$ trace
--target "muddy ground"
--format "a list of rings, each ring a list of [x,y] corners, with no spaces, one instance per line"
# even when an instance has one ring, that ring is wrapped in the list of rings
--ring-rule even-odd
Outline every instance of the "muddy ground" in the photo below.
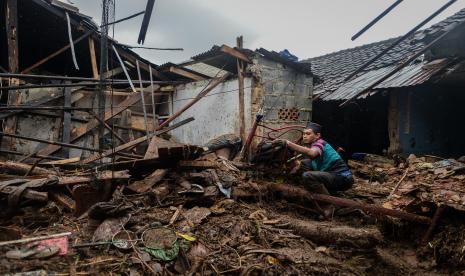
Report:
[[[17,212],[0,220],[0,239],[5,241],[65,232],[72,232],[68,238],[69,250],[66,255],[56,255],[42,259],[34,255],[18,259],[5,257],[31,250],[25,243],[0,247],[0,270],[1,274],[36,271],[37,275],[190,275],[350,275],[417,275],[459,275],[465,271],[464,255],[465,241],[463,212],[449,208],[445,212],[430,242],[422,242],[427,226],[395,218],[367,213],[357,209],[337,207],[331,219],[324,219],[313,202],[306,200],[291,200],[278,193],[265,192],[259,188],[268,185],[300,185],[292,179],[248,169],[239,171],[216,170],[224,184],[229,175],[234,187],[231,199],[227,199],[217,188],[201,181],[203,170],[189,171],[171,170],[162,181],[143,194],[131,192],[122,185],[116,186],[111,201],[95,205],[86,213],[78,217],[55,201],[42,204],[23,202]],[[399,169],[397,174],[390,174],[391,181],[377,182],[357,174],[353,189],[337,195],[361,202],[383,204],[395,184],[402,176],[403,169]],[[133,233],[126,249],[117,248],[112,242],[114,233]],[[187,187],[195,181],[204,187],[203,193],[198,193]],[[432,209],[421,214],[430,216],[434,213]],[[154,233],[151,241],[147,233]],[[161,229],[166,232],[156,232]]]

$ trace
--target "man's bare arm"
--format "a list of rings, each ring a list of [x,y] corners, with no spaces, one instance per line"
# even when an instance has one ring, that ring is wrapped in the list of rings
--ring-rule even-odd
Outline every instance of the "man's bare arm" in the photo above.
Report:
[[[302,146],[299,145],[287,140],[285,140],[287,145],[290,149],[302,154],[309,156],[312,160],[313,159],[319,156],[320,153],[315,149]]]

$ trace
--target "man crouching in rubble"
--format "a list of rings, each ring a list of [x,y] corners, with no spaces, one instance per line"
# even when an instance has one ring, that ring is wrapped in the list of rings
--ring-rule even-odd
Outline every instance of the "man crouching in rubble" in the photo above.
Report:
[[[285,143],[288,148],[303,155],[304,159],[299,162],[300,170],[304,171],[302,175],[304,185],[311,191],[316,193],[327,194],[331,192],[347,190],[352,187],[354,180],[351,171],[343,160],[333,147],[321,138],[321,132],[322,126],[315,123],[309,123],[303,132],[303,146],[299,145],[287,140],[280,140],[280,143]],[[333,209],[331,206],[325,206],[328,208],[323,208],[325,212],[325,216],[329,216]]]

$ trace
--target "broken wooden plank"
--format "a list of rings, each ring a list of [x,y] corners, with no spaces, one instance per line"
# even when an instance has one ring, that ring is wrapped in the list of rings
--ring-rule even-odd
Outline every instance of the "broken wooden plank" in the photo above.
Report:
[[[75,163],[80,161],[80,157],[73,157],[75,158],[71,158],[62,160],[52,161],[41,163],[41,165],[63,165]]]
[[[155,0],[148,0],[146,6],[144,15],[141,26],[137,42],[140,44],[144,44],[146,35],[151,17],[152,16],[152,12],[155,4]]]
[[[194,168],[203,169],[216,168],[218,167],[218,163],[212,161],[202,160],[192,160],[194,161],[186,160],[181,160],[180,162],[179,160],[178,166],[182,168]]]
[[[57,172],[46,169],[38,167],[33,168],[31,172],[32,166],[27,164],[15,162],[13,161],[0,161],[0,172],[3,173],[22,176],[29,172],[29,175],[56,175],[56,173]]]
[[[60,205],[64,207],[70,211],[74,211],[75,209],[75,201],[68,196],[60,192],[51,192],[51,198]]]
[[[101,172],[96,176],[64,176],[58,177],[58,185],[71,185],[91,183],[91,182],[96,180],[101,181],[108,180],[129,179],[130,177],[127,170],[122,170],[124,171],[105,171]]]
[[[151,188],[165,177],[168,171],[167,169],[157,169],[150,175],[144,179],[140,181],[137,181],[129,185],[127,188],[128,189],[136,193],[143,193],[149,191]]]
[[[47,235],[35,237],[23,238],[23,239],[8,241],[0,242],[0,247],[6,246],[10,246],[15,244],[28,243],[34,242],[37,241],[49,239],[61,237],[68,236],[72,235],[72,232],[65,232],[63,233],[54,234],[50,235]]]
[[[231,56],[246,62],[251,64],[251,60],[244,54],[237,50],[226,45],[222,45],[221,49],[220,50],[225,53]]]
[[[94,80],[95,79],[99,79],[99,75],[97,65],[97,61],[96,54],[95,45],[94,41],[92,37],[89,37],[88,41],[89,43],[89,50],[91,61],[91,66]]]
[[[145,154],[144,159],[157,158],[159,157],[158,150],[160,148],[164,148],[184,146],[182,144],[171,142],[161,138],[154,136],[151,141]]]
[[[181,68],[177,68],[177,67],[172,66],[169,68],[169,72],[185,77],[191,79],[195,81],[200,81],[205,80],[205,78],[199,75]]]

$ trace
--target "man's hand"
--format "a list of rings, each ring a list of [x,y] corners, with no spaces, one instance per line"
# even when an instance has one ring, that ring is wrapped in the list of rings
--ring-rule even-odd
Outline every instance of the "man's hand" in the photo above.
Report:
[[[286,147],[287,145],[287,140],[283,139],[276,139],[272,141],[273,146],[277,146]]]

